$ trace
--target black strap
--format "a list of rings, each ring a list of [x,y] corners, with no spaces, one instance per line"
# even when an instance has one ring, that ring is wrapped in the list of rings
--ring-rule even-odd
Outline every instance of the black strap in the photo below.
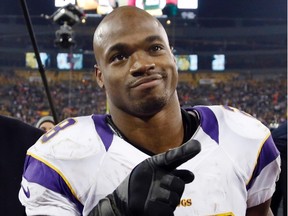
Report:
[[[186,110],[182,109],[181,108],[182,117],[183,121],[184,131],[183,143],[187,142],[193,135],[197,129],[200,123],[200,121],[197,114],[193,111],[189,111],[189,114]]]

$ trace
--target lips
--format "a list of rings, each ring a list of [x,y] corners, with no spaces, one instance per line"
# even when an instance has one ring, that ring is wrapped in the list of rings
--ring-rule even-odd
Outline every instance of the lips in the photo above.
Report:
[[[163,79],[162,75],[160,74],[154,74],[152,75],[151,75],[139,78],[133,82],[132,83],[130,86],[132,88],[138,87],[139,86],[143,84],[153,82],[153,81]]]

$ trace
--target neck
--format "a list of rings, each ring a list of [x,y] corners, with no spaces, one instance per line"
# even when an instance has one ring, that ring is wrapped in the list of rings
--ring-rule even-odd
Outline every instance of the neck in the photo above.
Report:
[[[184,130],[181,112],[180,106],[173,106],[172,105],[173,109],[164,109],[151,117],[145,119],[129,115],[126,113],[122,113],[119,115],[114,115],[111,113],[113,123],[115,126],[118,133],[127,141],[137,147],[146,151],[151,152],[155,154],[167,151],[167,150],[181,145],[183,141],[184,135]]]

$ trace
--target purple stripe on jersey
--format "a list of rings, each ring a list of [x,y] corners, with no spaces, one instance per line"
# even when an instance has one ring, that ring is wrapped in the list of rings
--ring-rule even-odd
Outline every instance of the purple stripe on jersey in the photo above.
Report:
[[[257,164],[253,172],[252,177],[249,183],[247,184],[246,189],[249,190],[252,186],[256,178],[266,166],[276,159],[279,155],[279,152],[275,145],[273,140],[271,136],[269,136],[269,137],[265,142],[262,147],[261,151],[257,160]]]
[[[59,174],[54,170],[42,162],[36,159],[31,156],[26,156],[25,163],[24,177],[28,180],[27,181],[36,183],[42,186],[62,195],[66,197],[77,206],[78,211],[79,211],[82,216],[83,206],[73,194],[65,182]]]
[[[212,111],[212,110],[207,107],[203,106],[197,106],[187,110],[195,110],[199,113],[200,117],[200,124],[204,132],[212,138],[210,139],[212,139],[219,144],[219,130],[218,121],[215,115]]]
[[[111,145],[113,138],[113,132],[110,128],[106,122],[106,116],[108,115],[93,115],[92,118],[94,122],[96,130],[98,133],[101,139],[104,144],[106,151],[108,151],[108,150]]]

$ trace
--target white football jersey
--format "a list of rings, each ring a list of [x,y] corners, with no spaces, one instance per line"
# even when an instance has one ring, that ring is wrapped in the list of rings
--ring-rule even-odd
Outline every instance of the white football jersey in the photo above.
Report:
[[[94,115],[67,119],[61,122],[50,131],[42,136],[28,151],[19,196],[21,202],[26,208],[27,215],[87,215],[99,200],[115,190],[136,165],[150,156],[127,142],[115,134],[106,121],[106,115]],[[196,175],[194,181],[186,185],[179,205],[174,212],[174,216],[245,215],[247,208],[263,203],[271,197],[275,189],[275,183],[280,171],[280,160],[279,153],[275,146],[268,128],[249,115],[234,108],[221,106],[198,106],[187,109],[188,112],[194,110],[199,114],[200,124],[192,138],[201,142],[201,152],[189,161],[181,165],[178,169],[189,169]]]

